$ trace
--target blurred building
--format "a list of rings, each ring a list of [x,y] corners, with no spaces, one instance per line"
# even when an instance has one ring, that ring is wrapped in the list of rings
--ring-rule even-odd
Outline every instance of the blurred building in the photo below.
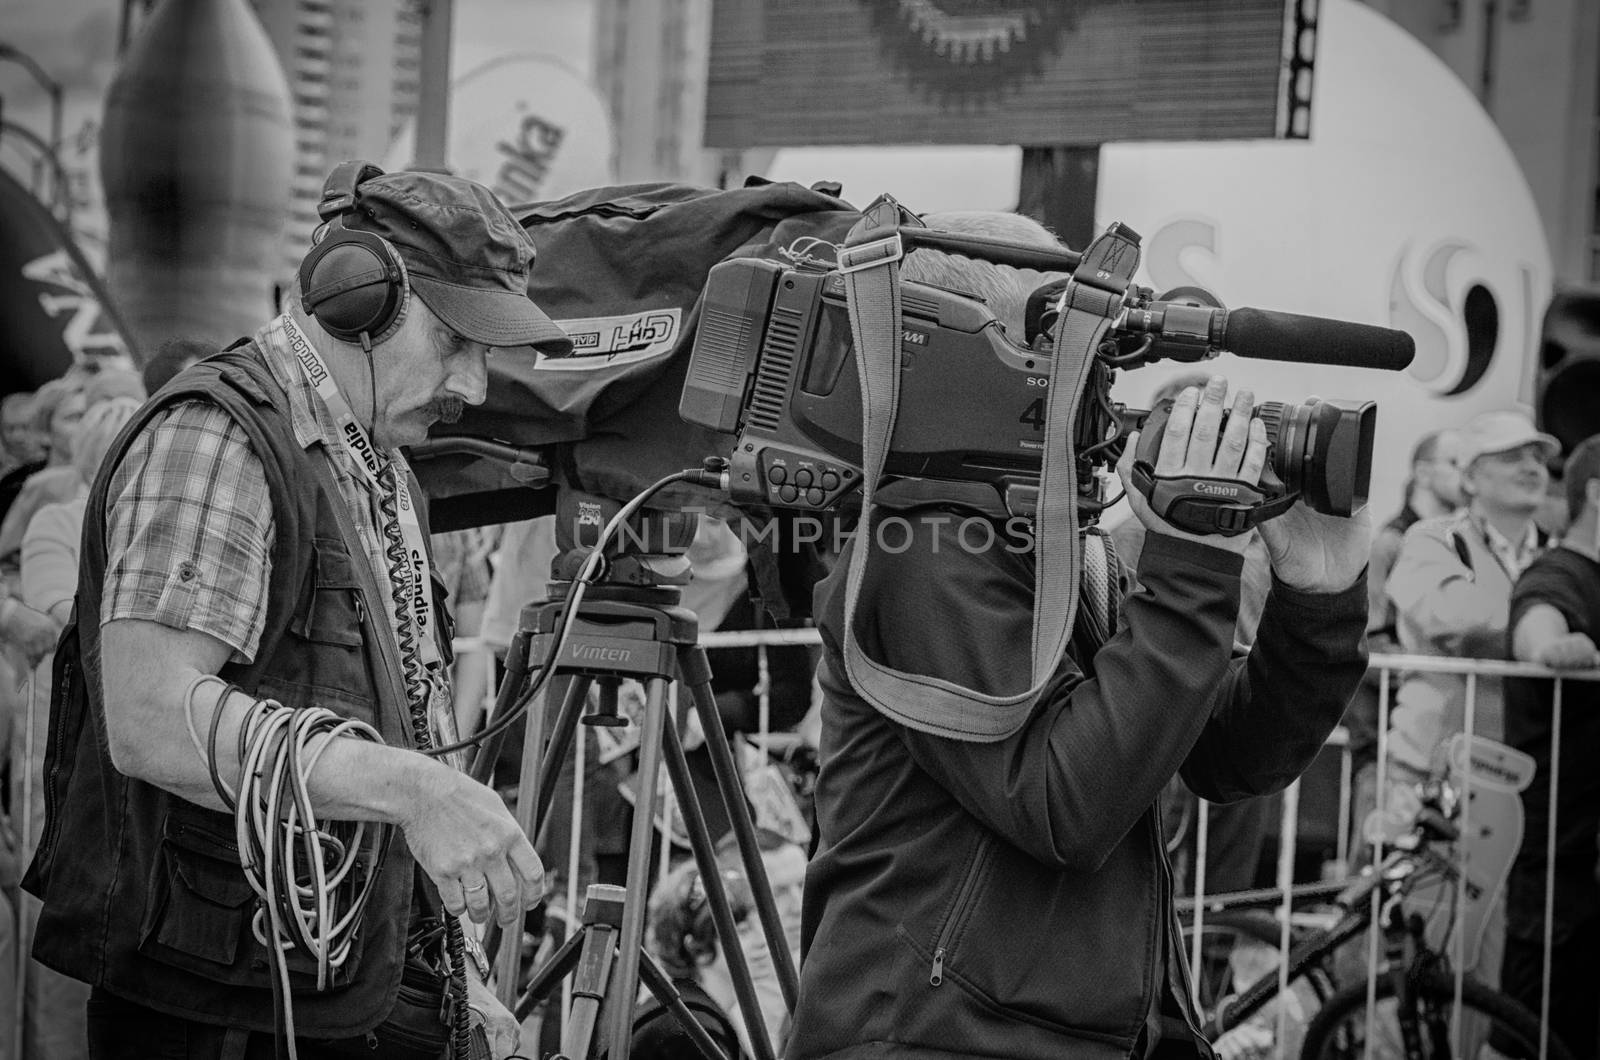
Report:
[[[296,148],[291,217],[285,234],[283,252],[285,282],[293,274],[319,221],[316,210],[324,179],[333,166],[346,159],[383,159],[392,140],[416,112],[420,87],[422,25],[421,0],[251,0],[279,56],[291,86]]]
[[[722,167],[720,153],[703,148],[703,133],[713,0],[594,0],[595,34],[594,79],[611,111],[615,153],[613,168],[620,182],[670,180],[715,185]]]
[[[1600,5],[1593,0],[1365,0],[1371,6],[1406,29],[1439,56],[1472,89],[1509,144],[1527,178],[1544,224],[1558,283],[1600,283],[1600,73]]]

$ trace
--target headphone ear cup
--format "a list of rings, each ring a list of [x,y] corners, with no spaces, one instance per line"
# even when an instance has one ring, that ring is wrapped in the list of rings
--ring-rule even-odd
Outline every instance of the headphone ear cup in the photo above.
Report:
[[[329,333],[342,341],[375,344],[391,333],[403,316],[409,291],[403,263],[390,243],[374,233],[336,228],[328,237],[312,248],[300,265],[301,307]]]

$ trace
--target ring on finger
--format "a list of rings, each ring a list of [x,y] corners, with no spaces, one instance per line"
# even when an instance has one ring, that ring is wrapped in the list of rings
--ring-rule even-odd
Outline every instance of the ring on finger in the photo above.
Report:
[[[487,880],[481,879],[474,884],[470,885],[463,885],[463,892],[468,894],[475,893],[485,890],[487,886]]]

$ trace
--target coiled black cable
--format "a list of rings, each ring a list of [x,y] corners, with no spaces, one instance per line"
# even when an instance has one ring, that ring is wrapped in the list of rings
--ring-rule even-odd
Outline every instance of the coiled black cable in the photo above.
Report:
[[[390,576],[391,595],[414,739],[418,750],[425,754],[439,755],[445,752],[434,750],[428,713],[433,690],[422,662],[412,607],[405,587],[412,584],[416,593],[432,592],[431,584],[414,584],[411,574],[411,563],[400,526],[397,499],[399,487],[395,464],[391,462],[380,471],[378,501]],[[460,921],[445,910],[445,948],[449,965],[446,989],[452,994],[452,1057],[463,1060],[470,1056],[471,1032],[465,973],[466,951]]]

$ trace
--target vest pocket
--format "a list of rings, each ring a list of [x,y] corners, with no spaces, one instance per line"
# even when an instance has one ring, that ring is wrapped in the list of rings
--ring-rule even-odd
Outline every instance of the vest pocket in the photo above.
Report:
[[[359,648],[363,645],[362,620],[365,610],[359,581],[348,551],[339,543],[318,539],[315,544],[315,558],[313,566],[313,589],[309,605],[293,621],[291,629],[300,636],[319,643]]]
[[[242,872],[238,850],[230,835],[225,837],[192,821],[170,813],[164,824],[139,936],[139,951],[146,957],[222,984],[271,990],[273,973],[266,946],[257,939],[254,927],[261,904]],[[308,992],[315,989],[317,963],[301,948],[288,953],[291,989]],[[330,990],[350,984],[359,966],[364,932],[357,932],[348,959],[330,974]],[[265,912],[259,913],[264,934],[267,930]]]
[[[290,707],[323,706],[378,727],[374,673],[367,638],[372,629],[384,629],[384,610],[371,610],[350,552],[341,542],[318,537],[314,543],[311,585],[289,627],[286,650],[278,653],[289,664],[261,680],[255,690],[258,695],[269,696]]]

